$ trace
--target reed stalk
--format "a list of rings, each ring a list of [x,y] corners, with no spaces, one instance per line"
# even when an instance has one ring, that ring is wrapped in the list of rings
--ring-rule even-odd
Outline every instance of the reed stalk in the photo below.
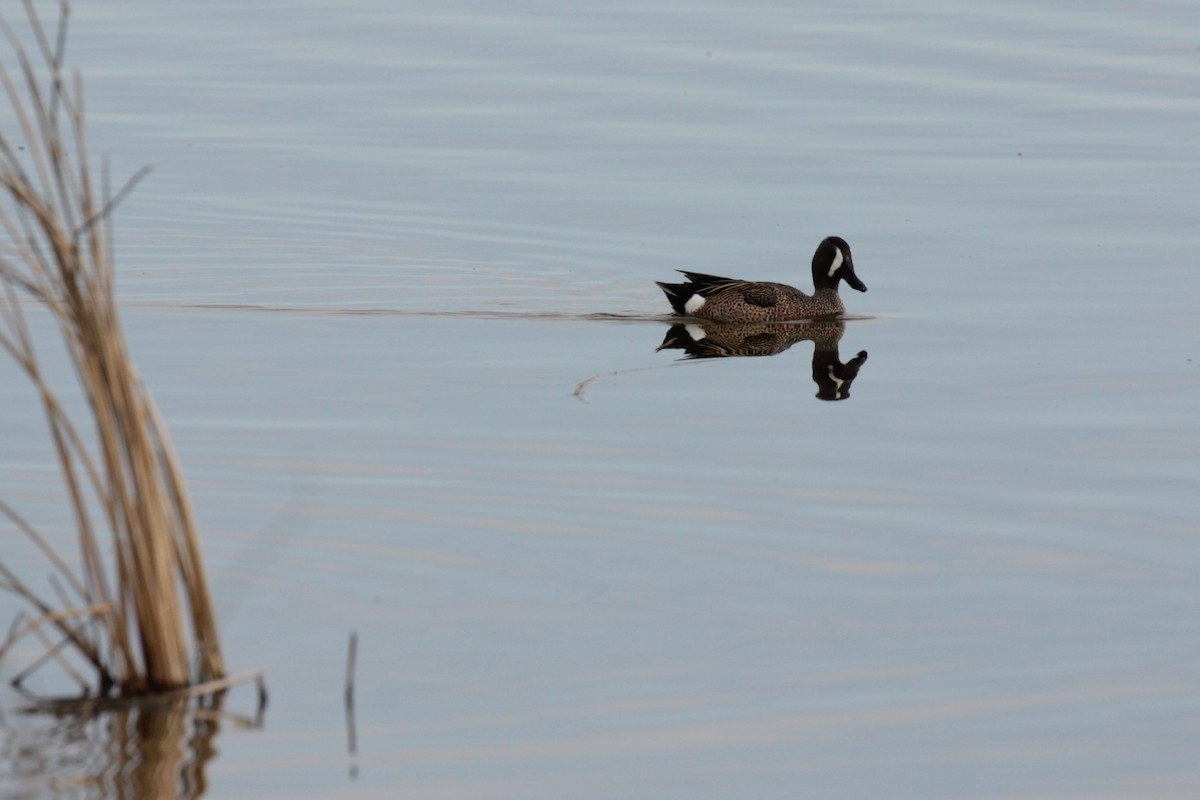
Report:
[[[32,59],[13,29],[0,17],[0,27],[18,67],[11,71],[0,62],[0,79],[12,113],[0,129],[0,345],[35,387],[71,509],[80,555],[75,569],[11,506],[0,499],[0,531],[4,520],[43,551],[53,571],[53,597],[31,587],[0,562],[0,586],[25,599],[35,616],[14,630],[0,647],[0,656],[19,639],[35,630],[52,629],[61,641],[53,648],[69,650],[95,672],[94,692],[133,695],[172,690],[223,678],[226,673],[194,519],[179,463],[157,408],[130,358],[114,297],[112,211],[145,172],[138,173],[117,193],[110,192],[105,168],[97,182],[88,156],[82,86],[80,73],[63,74],[68,8],[63,3],[51,37],[30,0],[24,3],[36,50]],[[68,415],[41,367],[24,310],[31,302],[47,310],[56,322],[91,417],[81,426]]]

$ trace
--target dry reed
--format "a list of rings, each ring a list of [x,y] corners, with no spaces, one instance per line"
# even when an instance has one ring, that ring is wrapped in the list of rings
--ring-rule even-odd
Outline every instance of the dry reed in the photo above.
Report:
[[[143,174],[136,175],[117,193],[110,192],[105,169],[99,187],[88,158],[81,77],[63,71],[67,8],[63,3],[52,39],[29,0],[24,1],[38,59],[31,59],[12,28],[0,17],[0,27],[20,68],[11,72],[0,63],[0,75],[18,131],[0,130],[0,232],[0,345],[30,380],[40,400],[71,509],[80,550],[78,572],[11,506],[0,500],[0,516],[41,549],[53,567],[51,595],[37,591],[0,563],[0,585],[27,601],[34,615],[18,621],[0,648],[0,656],[25,635],[40,635],[48,648],[44,660],[56,659],[83,684],[84,693],[135,695],[172,690],[223,678],[226,673],[193,517],[179,464],[157,409],[129,357],[114,297],[111,217],[114,206]],[[68,415],[42,371],[23,309],[32,300],[53,315],[91,413],[91,425],[82,430]],[[71,666],[70,651],[94,671],[94,685]],[[104,538],[111,538],[111,558],[104,557]]]

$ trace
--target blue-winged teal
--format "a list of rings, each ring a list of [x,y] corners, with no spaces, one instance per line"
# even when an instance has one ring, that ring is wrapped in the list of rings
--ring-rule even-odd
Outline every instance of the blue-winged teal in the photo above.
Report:
[[[844,280],[854,289],[865,292],[867,288],[855,274],[850,247],[841,237],[826,237],[817,248],[812,259],[814,293],[810,296],[791,286],[769,282],[752,282],[684,271],[680,270],[691,282],[679,284],[658,282],[676,314],[721,322],[738,322],[742,323],[784,321],[836,316],[846,313],[838,292],[839,281]]]

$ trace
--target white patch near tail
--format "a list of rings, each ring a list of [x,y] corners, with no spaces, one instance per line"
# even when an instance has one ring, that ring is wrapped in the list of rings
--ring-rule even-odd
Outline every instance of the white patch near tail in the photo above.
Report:
[[[707,338],[705,328],[701,325],[687,325],[683,328],[693,341],[701,341]]]
[[[833,277],[843,263],[844,259],[843,253],[839,248],[835,246],[835,256],[827,276]]]
[[[687,300],[684,305],[684,310],[689,314],[694,314],[706,303],[706,299],[699,294],[695,294]]]

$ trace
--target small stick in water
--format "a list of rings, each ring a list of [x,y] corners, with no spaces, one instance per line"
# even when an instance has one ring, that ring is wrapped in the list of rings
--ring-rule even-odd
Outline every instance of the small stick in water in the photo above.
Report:
[[[355,717],[354,708],[354,691],[357,653],[357,632],[352,630],[349,640],[344,698],[347,727],[348,751],[351,758],[350,769],[350,779],[356,779],[358,770],[355,758],[357,750]]]

